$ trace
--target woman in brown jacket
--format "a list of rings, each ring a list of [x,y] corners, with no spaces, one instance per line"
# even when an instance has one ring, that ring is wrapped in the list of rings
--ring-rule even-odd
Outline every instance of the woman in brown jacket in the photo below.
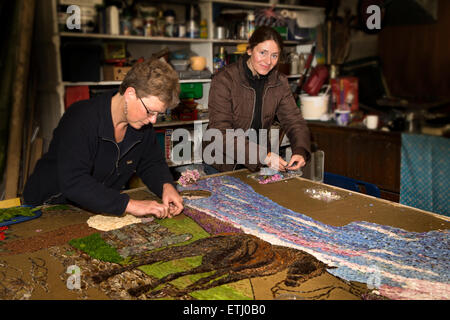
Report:
[[[278,171],[297,170],[305,165],[310,156],[310,136],[308,127],[296,104],[285,75],[281,74],[276,67],[283,48],[283,42],[280,35],[273,29],[269,27],[260,27],[253,34],[249,40],[246,54],[236,62],[221,69],[214,77],[212,81],[209,96],[209,120],[208,129],[218,129],[222,134],[222,145],[219,150],[225,157],[224,163],[209,163],[205,158],[207,142],[204,142],[204,162],[221,171],[228,171],[236,169],[240,163],[252,171],[257,170],[263,163]],[[278,155],[278,150],[271,152],[269,148],[270,143],[266,143],[262,136],[269,131],[276,115],[290,142],[293,155],[288,163]],[[244,140],[239,140],[238,128],[246,132],[250,129],[256,130],[256,139],[247,134]],[[227,139],[234,142],[234,154],[226,154],[227,144]],[[242,144],[238,141],[245,141],[245,155],[238,152]],[[257,157],[255,155],[255,143],[258,148]],[[242,161],[236,161],[245,157]]]

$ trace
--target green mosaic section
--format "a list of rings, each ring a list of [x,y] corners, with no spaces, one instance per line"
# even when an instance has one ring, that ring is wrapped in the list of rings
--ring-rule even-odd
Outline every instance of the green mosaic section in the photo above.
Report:
[[[95,233],[86,237],[69,241],[70,245],[86,253],[91,257],[102,261],[125,264],[130,263],[130,257],[123,259],[119,254],[116,249],[104,241],[99,233]],[[251,286],[248,280],[242,280],[235,283],[228,284],[206,290],[201,290],[191,293],[192,297],[202,300],[252,300]],[[139,269],[149,275],[160,279],[169,274],[192,269],[200,265],[202,261],[202,256],[189,257],[165,262],[160,262],[139,267]],[[194,236],[189,240],[181,243],[174,244],[173,246],[184,245],[202,238],[211,236],[192,219],[188,217],[174,219],[155,219],[155,222],[165,227],[172,233],[177,235],[189,233]],[[172,281],[171,284],[178,288],[183,288],[204,277],[212,275],[215,271],[206,273],[192,275],[188,275]],[[165,249],[159,248],[153,251]]]
[[[251,300],[253,296],[249,280],[242,280],[235,283],[231,283],[206,290],[200,290],[189,294],[194,298],[202,300]],[[189,270],[200,265],[202,261],[202,256],[196,256],[164,262],[159,262],[151,265],[141,266],[139,269],[146,273],[159,279],[169,274]],[[203,229],[191,218],[185,217],[186,218],[154,220],[176,234],[190,233],[194,236],[191,240],[177,245],[183,245],[211,235]],[[171,284],[178,288],[184,288],[198,280],[213,274],[215,272],[209,272],[192,275],[188,275],[172,281]]]
[[[199,239],[205,238],[211,236],[192,219],[188,217],[181,218],[171,219],[155,219],[156,222],[165,227],[170,231],[175,234],[179,234],[188,233],[192,234],[194,236],[188,241],[177,245],[184,245],[195,241]]]
[[[83,238],[75,239],[68,241],[70,245],[86,253],[91,257],[102,261],[109,262],[118,263],[122,262],[123,258],[119,255],[115,248],[106,243],[101,237],[99,233],[95,233],[90,235]]]

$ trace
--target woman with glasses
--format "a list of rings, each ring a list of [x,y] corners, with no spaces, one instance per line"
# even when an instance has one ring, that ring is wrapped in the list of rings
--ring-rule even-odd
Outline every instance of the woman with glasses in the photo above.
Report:
[[[276,67],[283,49],[283,41],[278,32],[269,27],[264,26],[258,28],[250,37],[247,48],[247,54],[241,57],[238,61],[223,68],[214,77],[211,83],[208,105],[209,117],[208,129],[218,129],[223,135],[223,163],[209,163],[204,160],[207,164],[220,171],[230,171],[244,166],[253,171],[257,170],[263,163],[279,171],[296,170],[303,166],[310,156],[310,137],[308,128],[294,99],[286,77],[278,71]],[[260,130],[269,130],[276,115],[290,141],[292,152],[292,156],[288,163],[276,153],[269,151],[269,145],[264,142]],[[254,137],[248,135],[245,139],[245,154],[238,154],[239,140],[236,133],[236,129],[241,129],[245,132],[250,129],[254,129]],[[227,141],[234,141],[234,154],[225,154],[227,149]],[[226,139],[229,133],[234,131],[232,139]],[[257,155],[250,154],[251,150],[256,150]],[[245,155],[244,161],[238,159]],[[206,149],[207,142],[203,142]]]
[[[26,204],[35,205],[70,203],[93,212],[121,215],[126,212],[136,216],[154,215],[159,218],[173,217],[183,211],[183,201],[173,184],[173,179],[163,153],[158,144],[153,126],[157,119],[157,115],[178,104],[180,94],[178,75],[167,63],[155,59],[136,64],[128,72],[119,89],[91,99],[77,102],[71,105],[63,116],[54,132],[48,151],[38,162],[25,187],[23,196]],[[162,199],[162,204],[155,201],[130,199],[128,195],[121,192],[135,172],[149,188]]]

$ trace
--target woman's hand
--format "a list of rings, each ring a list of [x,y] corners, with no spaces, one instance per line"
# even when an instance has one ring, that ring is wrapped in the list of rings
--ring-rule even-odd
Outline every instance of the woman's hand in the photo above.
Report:
[[[278,171],[285,171],[285,168],[287,164],[287,162],[278,155],[274,153],[270,152],[269,152],[265,160],[264,159],[265,164],[269,166],[271,168]]]
[[[305,165],[306,163],[302,155],[294,154],[291,158],[285,169],[294,171],[300,169],[300,167],[306,166]]]
[[[136,200],[130,199],[127,206],[126,211],[127,212],[135,216],[139,217],[147,215],[153,215],[158,218],[165,218],[169,216],[169,206],[165,204],[161,204],[156,201],[146,200]]]
[[[173,185],[169,183],[165,183],[163,187],[163,191],[162,198],[163,203],[169,207],[169,217],[172,217],[177,215],[181,213],[184,207],[183,204],[183,199]]]

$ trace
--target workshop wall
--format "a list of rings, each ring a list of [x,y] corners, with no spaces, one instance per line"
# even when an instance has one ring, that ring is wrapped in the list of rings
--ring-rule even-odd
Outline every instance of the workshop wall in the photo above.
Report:
[[[379,34],[379,54],[383,63],[383,70],[392,95],[401,96],[413,96],[421,98],[434,97],[441,97],[450,98],[450,76],[450,43],[448,39],[448,33],[450,29],[450,0],[439,0],[438,5],[438,21],[433,24],[428,24],[393,26],[385,27]]]

